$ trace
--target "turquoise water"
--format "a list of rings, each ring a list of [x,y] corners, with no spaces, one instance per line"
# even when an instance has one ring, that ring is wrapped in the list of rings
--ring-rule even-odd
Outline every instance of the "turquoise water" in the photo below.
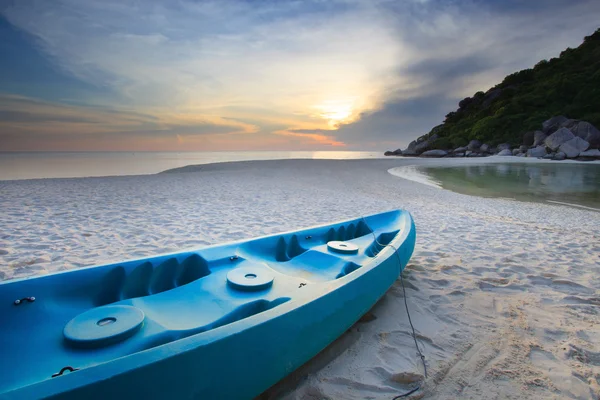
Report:
[[[383,158],[382,152],[334,151],[258,151],[256,152],[106,152],[76,152],[0,153],[0,180],[105,176],[154,174],[168,169],[189,165],[236,161],[287,159],[342,159]]]
[[[558,163],[526,164],[511,163],[461,166],[440,168],[432,167],[424,168],[423,172],[446,189],[460,193],[485,197],[497,197],[508,198],[525,201],[549,202],[588,207],[600,210],[600,164],[570,164]]]

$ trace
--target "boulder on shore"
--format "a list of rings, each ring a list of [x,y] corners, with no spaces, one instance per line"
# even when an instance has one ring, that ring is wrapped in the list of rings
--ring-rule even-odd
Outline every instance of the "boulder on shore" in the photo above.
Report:
[[[564,160],[566,158],[566,154],[563,152],[560,152],[556,153],[553,159],[556,160]]]
[[[418,155],[416,151],[413,149],[404,149],[402,153],[403,156],[416,156]]]
[[[560,128],[545,139],[544,144],[549,148],[554,151],[555,151],[564,143],[574,138],[575,137],[571,131],[566,128]]]
[[[496,155],[501,156],[512,156],[513,154],[513,152],[509,149],[505,149],[501,151]]]
[[[502,143],[497,146],[497,151],[501,151],[506,149],[510,149],[510,144],[506,143]]]
[[[527,153],[527,157],[542,157],[547,154],[546,147],[544,146],[539,146],[528,150]]]
[[[590,147],[595,148],[600,147],[600,131],[595,127],[591,124],[585,121],[580,121],[575,125],[571,128],[571,132],[575,135],[583,139],[589,143]]]
[[[489,152],[490,148],[490,146],[489,145],[484,143],[480,147],[480,151],[484,153],[485,153]]]
[[[565,154],[567,158],[574,158],[578,156],[580,152],[587,150],[589,146],[589,143],[577,136],[572,139],[562,144],[558,149]]]
[[[600,150],[598,149],[590,149],[580,153],[579,156],[580,158],[593,159],[600,159]]]
[[[564,116],[556,116],[547,120],[542,123],[542,131],[547,134],[553,133],[559,129],[563,123],[567,122],[569,120]]]
[[[468,145],[468,149],[472,151],[477,150],[481,147],[482,143],[478,140],[471,140]]]
[[[430,150],[422,153],[421,156],[428,157],[444,157],[448,155],[448,152],[444,150]]]
[[[465,146],[463,147],[459,147],[455,149],[454,148],[454,153],[463,153],[467,151],[468,149],[469,148]]]
[[[529,148],[528,146],[522,145],[519,148],[520,152],[525,153],[526,153]]]
[[[532,131],[527,131],[523,136],[523,145],[528,146],[528,147],[534,144],[534,132]]]
[[[512,155],[515,156],[523,152],[521,150],[520,148],[516,148],[512,150]]]
[[[535,131],[534,134],[533,146],[537,147],[538,146],[542,145],[547,137],[547,136],[544,132],[540,131]]]

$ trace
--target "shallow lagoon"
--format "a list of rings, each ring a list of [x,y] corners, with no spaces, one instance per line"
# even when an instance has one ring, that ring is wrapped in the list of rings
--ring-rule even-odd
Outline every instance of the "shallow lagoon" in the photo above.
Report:
[[[465,165],[453,167],[426,167],[422,171],[444,188],[459,193],[484,197],[500,197],[526,201],[565,203],[569,205],[589,207],[600,211],[600,164],[571,164],[557,163],[534,164],[530,163],[511,163],[476,165]]]

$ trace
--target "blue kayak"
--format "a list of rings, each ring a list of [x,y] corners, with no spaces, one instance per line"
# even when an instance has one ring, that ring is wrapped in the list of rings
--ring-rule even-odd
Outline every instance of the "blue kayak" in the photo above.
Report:
[[[348,329],[379,300],[402,272],[414,250],[416,234],[413,220],[407,211],[396,210],[342,222],[195,250],[74,270],[43,276],[0,283],[0,398],[19,399],[57,398],[62,399],[133,399],[137,398],[202,399],[252,399],[314,356]]]

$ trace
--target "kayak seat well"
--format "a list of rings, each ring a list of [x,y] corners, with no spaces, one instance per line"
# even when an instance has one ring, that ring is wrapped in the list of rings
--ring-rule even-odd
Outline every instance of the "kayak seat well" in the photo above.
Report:
[[[282,235],[278,237],[274,238],[273,237],[255,241],[244,245],[244,251],[250,256],[280,262],[288,262],[303,254],[309,250],[327,243],[331,241],[347,241],[355,239],[371,234],[372,231],[364,221],[342,224],[338,226],[316,229],[312,231],[306,231],[300,234]]]
[[[383,233],[377,236],[377,240],[372,242],[372,244],[366,249],[365,254],[369,257],[374,257],[386,246],[393,241],[393,240],[400,231],[396,230],[397,231]]]
[[[95,305],[100,306],[131,298],[142,297],[167,291],[187,284],[210,274],[207,262],[197,254],[192,254],[180,261],[175,257],[160,262],[156,265],[149,261],[145,261],[137,265],[117,266],[108,271],[103,277],[99,292],[95,297]]]

